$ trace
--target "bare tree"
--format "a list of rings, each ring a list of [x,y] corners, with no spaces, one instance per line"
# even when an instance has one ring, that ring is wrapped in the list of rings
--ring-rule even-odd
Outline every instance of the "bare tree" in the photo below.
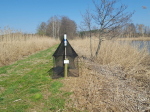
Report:
[[[93,3],[95,7],[95,10],[93,14],[92,13],[92,18],[93,18],[95,23],[96,23],[98,27],[99,25],[98,33],[99,43],[96,51],[94,57],[97,57],[98,53],[100,49],[101,43],[104,39],[112,39],[114,37],[118,34],[119,34],[117,30],[115,29],[118,29],[122,27],[129,22],[130,19],[134,12],[130,13],[124,13],[124,12],[127,8],[127,6],[122,4],[121,4],[119,8],[116,8],[115,6],[117,2],[117,0],[100,0],[100,3],[96,3],[95,0],[93,0]]]
[[[59,39],[60,31],[60,27],[61,23],[59,18],[56,18],[56,30],[57,28],[56,33],[58,39]]]
[[[92,14],[90,12],[89,6],[88,9],[87,9],[85,14],[80,14],[82,15],[83,21],[81,23],[80,29],[83,31],[88,30],[90,34],[90,45],[91,57],[93,57],[92,50],[92,46],[91,37],[91,33],[92,27],[91,29],[92,25]],[[95,28],[95,27],[94,26],[94,28]]]
[[[77,30],[76,23],[72,20],[67,17],[68,16],[63,16],[61,19],[60,33],[61,39],[66,32],[68,38],[73,39],[76,33],[76,28]]]
[[[53,17],[51,17],[48,21],[46,32],[46,35],[54,38],[53,29]]]
[[[54,17],[52,17],[53,29],[53,38],[55,38],[54,33]]]
[[[144,36],[144,25],[142,24],[140,24],[138,29],[140,34],[143,36]]]
[[[136,32],[136,28],[134,24],[132,23],[130,24],[126,24],[125,27],[125,34],[129,37],[135,37]]]
[[[131,29],[132,37],[135,37],[136,32],[136,28],[134,24],[132,22],[130,25]]]
[[[150,36],[150,29],[148,25],[147,27],[147,31],[146,29],[147,36]]]
[[[46,33],[47,35],[52,37],[55,38],[57,38],[55,37],[59,38],[60,32],[60,23],[61,25],[59,16],[53,16],[55,17],[51,17],[48,21],[47,30],[46,28]]]

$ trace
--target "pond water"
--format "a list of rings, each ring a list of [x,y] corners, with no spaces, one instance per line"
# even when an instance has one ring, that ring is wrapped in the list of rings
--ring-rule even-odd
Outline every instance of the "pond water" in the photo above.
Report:
[[[135,47],[138,46],[139,50],[145,47],[146,46],[148,50],[149,54],[150,52],[150,41],[139,41],[136,40],[132,41],[122,41],[121,44],[124,43],[131,43],[129,44]]]
[[[145,47],[146,46],[147,47],[149,54],[150,52],[150,41],[133,41],[130,43],[134,46],[139,45],[140,50],[141,49]]]

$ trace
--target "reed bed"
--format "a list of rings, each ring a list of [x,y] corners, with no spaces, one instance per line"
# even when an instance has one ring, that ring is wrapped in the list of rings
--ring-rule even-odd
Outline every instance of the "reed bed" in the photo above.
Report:
[[[136,40],[139,41],[150,41],[150,37],[135,37],[133,38],[120,38],[117,40],[121,40],[132,41]]]
[[[143,49],[139,50],[138,50],[140,46],[139,45],[133,46],[131,46],[131,42],[124,41],[112,40],[104,40],[106,41],[102,41],[101,45],[100,50],[96,59],[94,60],[97,62],[102,65],[108,65],[108,64],[113,66],[114,65],[121,65],[124,69],[128,70],[137,66],[141,63],[146,59],[148,60],[147,56],[149,55],[146,45],[145,46]],[[78,39],[70,41],[71,44],[75,50],[76,51],[78,52],[79,56],[83,56],[82,55],[88,58],[90,58],[91,55],[90,50],[90,39],[86,38],[87,39]],[[92,42],[92,52],[94,56],[95,54],[98,44],[98,39],[97,39],[93,37]]]
[[[69,77],[61,81],[66,85],[63,90],[67,91],[71,91],[75,93],[70,96],[73,102],[68,102],[65,107],[71,108],[75,108],[78,110],[86,110],[90,112],[146,112],[150,111],[149,104],[150,106],[150,92],[149,94],[150,88],[150,71],[149,67],[150,63],[148,51],[147,51],[146,47],[139,51],[138,48],[139,46],[134,47],[130,45],[131,44],[126,42],[120,43],[120,41],[103,41],[97,59],[92,60],[90,57],[90,39],[79,39],[70,41],[72,46],[79,55],[82,66],[80,66],[80,77],[76,78]],[[93,38],[92,40],[93,46],[93,53],[98,44],[97,39]],[[64,111],[68,111],[67,109]]]
[[[149,108],[150,101],[148,93],[149,89],[142,89],[142,87],[138,87],[139,83],[132,79],[121,80],[116,77],[112,72],[108,70],[106,66],[101,66],[104,70],[99,72],[93,71],[95,70],[90,70],[86,68],[82,68],[82,76],[81,74],[79,78],[73,78],[69,77],[65,79],[64,79],[63,83],[68,86],[63,88],[63,90],[68,91],[70,91],[69,90],[75,93],[70,96],[73,102],[69,103],[66,104],[66,106],[71,108],[71,107],[75,108],[79,110],[86,110],[89,112],[147,112],[144,110],[148,110]],[[121,72],[123,71],[119,70],[117,70]],[[119,72],[118,75],[120,74]]]
[[[24,57],[32,54],[38,51],[46,49],[54,45],[59,43],[59,40],[55,40],[55,39],[49,37],[36,35],[32,34],[22,34],[21,31],[13,31],[8,27],[3,30],[1,30],[0,41],[0,67],[6,65],[8,65]]]

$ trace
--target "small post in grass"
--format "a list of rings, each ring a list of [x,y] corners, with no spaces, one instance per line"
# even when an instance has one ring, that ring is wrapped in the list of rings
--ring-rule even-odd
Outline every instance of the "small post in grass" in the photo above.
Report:
[[[66,62],[65,65],[65,69],[64,67],[65,71],[64,73],[66,73],[64,75],[66,79],[67,75],[67,68],[68,66]],[[65,59],[64,61],[70,61],[66,59]]]
[[[66,52],[67,40],[67,36],[68,35],[64,34],[64,40],[65,52],[65,56],[64,65],[65,63],[64,72],[65,79],[67,76],[67,69],[68,65],[66,64],[69,64],[69,61],[66,56]]]

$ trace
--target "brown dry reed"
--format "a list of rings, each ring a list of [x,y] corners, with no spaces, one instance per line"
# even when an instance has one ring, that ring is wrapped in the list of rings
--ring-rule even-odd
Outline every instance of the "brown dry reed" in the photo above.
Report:
[[[72,46],[79,55],[81,57],[82,55],[88,59],[81,59],[82,65],[80,71],[80,77],[76,78],[72,78],[68,77],[63,82],[67,87],[62,88],[65,90],[71,90],[75,94],[72,94],[70,98],[74,102],[66,104],[66,106],[75,108],[79,110],[86,110],[90,112],[146,112],[145,110],[149,109],[148,106],[150,103],[149,97],[150,97],[149,93],[150,89],[150,77],[149,79],[150,74],[149,67],[147,62],[149,62],[149,54],[145,46],[141,51],[138,51],[139,45],[135,47],[131,46],[129,41],[123,41],[121,42],[117,40],[107,40],[103,41],[97,58],[94,61],[87,58],[90,58],[90,39],[87,38],[83,39],[79,39],[70,41]],[[98,44],[98,39],[92,37],[92,43],[93,53],[95,52]]]
[[[127,41],[111,40],[104,40],[106,41],[102,41],[102,42],[99,53],[96,59],[96,63],[97,62],[102,65],[108,65],[108,64],[113,66],[114,65],[119,65],[125,68],[126,69],[130,69],[139,65],[148,55],[149,54],[147,48],[145,44],[145,47],[141,50],[139,52],[139,45],[134,46],[136,47],[131,46],[131,41]],[[75,50],[76,51],[77,51],[80,56],[82,55],[87,57],[90,58],[90,39],[86,38],[84,39],[78,39],[70,41],[71,44]],[[92,48],[93,54],[95,53],[98,45],[98,39],[93,37],[92,40]]]
[[[129,41],[127,40],[131,41],[135,40],[142,41],[150,41],[150,37],[135,37],[133,38],[120,38],[117,40],[124,40]]]
[[[49,37],[36,35],[32,34],[28,34],[24,35],[21,33],[21,31],[10,29],[8,25],[7,27],[4,28],[4,30],[1,30],[0,41],[0,67],[6,65],[10,64],[24,57],[34,53],[38,51],[46,49],[59,43],[59,41]]]

